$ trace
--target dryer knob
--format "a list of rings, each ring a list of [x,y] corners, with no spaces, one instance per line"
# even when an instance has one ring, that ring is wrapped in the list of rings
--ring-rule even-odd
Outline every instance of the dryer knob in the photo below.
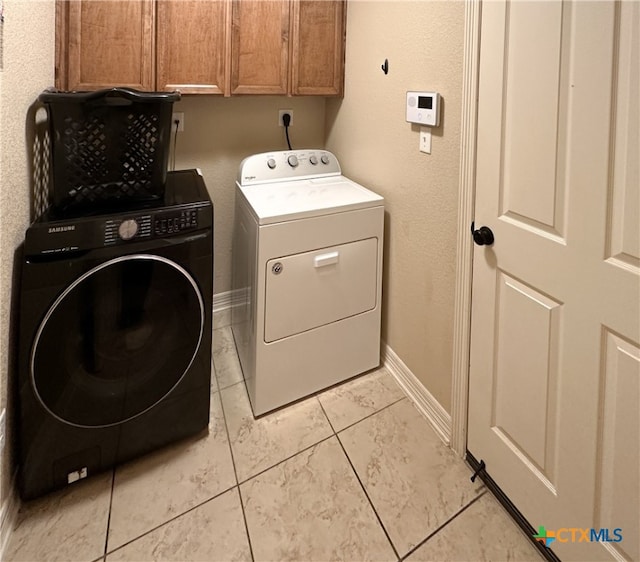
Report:
[[[138,230],[138,223],[133,219],[127,219],[120,224],[118,228],[118,233],[121,239],[125,240],[129,240],[133,238],[137,234]]]
[[[321,157],[321,159],[322,163],[326,165],[327,164],[329,163],[329,156],[327,154],[323,154]]]
[[[289,165],[293,168],[297,167],[298,165],[298,160],[296,156],[294,155],[290,155],[287,160]]]
[[[276,167],[276,163],[275,159],[271,158],[267,160],[267,165],[270,169],[274,169]]]

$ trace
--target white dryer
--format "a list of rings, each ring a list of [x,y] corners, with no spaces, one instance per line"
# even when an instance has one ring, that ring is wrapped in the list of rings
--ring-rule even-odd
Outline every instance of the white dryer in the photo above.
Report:
[[[253,411],[257,416],[378,366],[380,362],[380,337],[384,210],[384,201],[382,197],[343,176],[336,156],[325,150],[298,150],[256,154],[242,161],[236,186],[236,201],[233,252],[233,285],[236,304],[232,309],[232,329]]]

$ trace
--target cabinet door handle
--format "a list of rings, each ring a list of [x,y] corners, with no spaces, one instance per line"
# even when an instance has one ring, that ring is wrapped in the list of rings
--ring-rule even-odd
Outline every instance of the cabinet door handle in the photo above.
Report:
[[[339,259],[339,252],[337,251],[332,252],[316,256],[314,259],[314,267],[317,268],[334,264],[338,263]]]

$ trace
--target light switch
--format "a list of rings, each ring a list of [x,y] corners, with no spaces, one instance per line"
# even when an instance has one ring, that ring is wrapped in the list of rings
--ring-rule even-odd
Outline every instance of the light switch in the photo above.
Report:
[[[421,127],[419,135],[419,150],[424,153],[431,154],[431,129],[428,127]]]

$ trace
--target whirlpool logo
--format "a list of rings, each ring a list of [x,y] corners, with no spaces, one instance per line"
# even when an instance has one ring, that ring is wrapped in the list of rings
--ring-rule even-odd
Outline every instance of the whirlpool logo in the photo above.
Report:
[[[559,543],[576,542],[620,542],[623,540],[621,528],[610,529],[606,528],[595,529],[595,528],[588,529],[578,528],[561,528],[556,531],[548,530],[543,526],[539,526],[538,533],[532,536],[539,542],[542,542],[546,547],[550,547],[553,542],[557,540]]]
[[[77,227],[74,225],[65,225],[61,226],[49,227],[48,232],[49,234],[53,233],[57,233],[70,231],[74,231]]]

